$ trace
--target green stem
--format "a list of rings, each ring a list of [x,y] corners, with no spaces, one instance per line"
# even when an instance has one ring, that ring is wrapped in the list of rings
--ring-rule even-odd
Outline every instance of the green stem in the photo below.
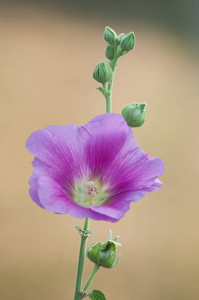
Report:
[[[87,292],[88,289],[90,285],[91,285],[94,278],[97,272],[100,267],[99,265],[95,264],[95,265],[86,283],[83,289],[84,292]]]
[[[117,48],[115,48],[115,54],[113,60],[111,62],[110,66],[113,72],[113,76],[111,80],[110,80],[108,85],[108,89],[107,89],[110,94],[109,96],[105,96],[106,100],[106,113],[111,113],[112,109],[112,105],[111,101],[112,97],[112,89],[113,83],[115,72],[116,66],[117,68],[117,63],[119,58],[117,54]]]
[[[81,300],[82,298],[81,292],[82,280],[83,271],[84,261],[85,254],[86,248],[87,237],[85,234],[81,234],[81,241],[79,254],[78,265],[76,281],[76,285],[75,290],[74,300]],[[84,231],[87,231],[89,228],[90,223],[90,219],[88,218],[85,219],[84,227]]]

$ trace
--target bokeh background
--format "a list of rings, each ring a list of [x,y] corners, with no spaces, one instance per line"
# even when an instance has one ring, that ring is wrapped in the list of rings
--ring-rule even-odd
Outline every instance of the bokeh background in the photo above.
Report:
[[[134,130],[134,134],[141,147],[152,156],[160,157],[164,160],[166,170],[162,180],[164,184],[162,189],[146,196],[137,203],[132,203],[131,209],[122,220],[115,224],[93,221],[90,226],[95,233],[89,243],[100,240],[106,241],[109,229],[121,236],[121,263],[113,270],[100,269],[92,287],[102,289],[108,299],[159,300],[196,300],[199,296],[198,276],[199,272],[199,238],[198,234],[199,218],[199,186],[198,182],[199,168],[199,141],[198,136],[199,114],[199,59],[198,18],[199,2],[183,0],[105,1],[84,0],[64,1],[15,1],[0,2],[0,135],[1,142],[0,153],[1,160],[0,175],[1,194],[0,205],[0,287],[2,300],[28,300],[43,299],[54,300],[73,299],[79,242],[79,235],[75,229],[76,225],[83,226],[83,220],[74,219],[68,215],[55,215],[36,206],[31,200],[28,194],[28,180],[32,172],[31,162],[33,157],[25,148],[25,142],[31,132],[52,124],[85,124],[94,116],[105,112],[104,97],[95,89],[98,85],[92,78],[92,72],[99,61],[105,59],[104,50],[103,32],[106,25],[114,28],[118,33],[134,31],[136,36],[136,47],[132,52],[120,59],[115,78],[113,93],[113,111],[119,113],[124,106],[133,101],[148,102],[147,119],[143,127]],[[92,263],[86,260],[84,282],[92,269]]]

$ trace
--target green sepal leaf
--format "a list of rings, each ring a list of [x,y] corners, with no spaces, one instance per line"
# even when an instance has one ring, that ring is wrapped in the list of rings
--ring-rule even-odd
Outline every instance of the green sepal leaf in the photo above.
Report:
[[[110,229],[109,232],[108,241],[110,241],[114,242],[116,246],[121,246],[120,242],[119,244],[118,242],[119,236],[114,236],[116,237],[112,238],[112,232]]]
[[[92,243],[88,248],[86,252],[87,257],[93,262],[94,262],[94,263],[99,265],[99,263],[98,258],[101,247],[101,242],[100,242],[96,244],[94,243]]]
[[[113,268],[117,266],[120,260],[121,254],[119,254],[117,261],[113,264],[111,268]]]
[[[99,290],[94,289],[91,293],[88,294],[89,298],[92,300],[106,300],[106,298],[104,294],[104,293]]]

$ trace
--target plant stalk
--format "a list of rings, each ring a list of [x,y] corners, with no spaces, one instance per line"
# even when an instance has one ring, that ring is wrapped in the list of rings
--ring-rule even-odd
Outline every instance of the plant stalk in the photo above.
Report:
[[[81,292],[82,280],[83,272],[84,262],[86,247],[87,238],[89,238],[84,234],[82,232],[81,237],[81,239],[79,255],[77,273],[75,291],[74,300],[81,300],[82,298]],[[90,218],[85,218],[84,229],[84,231],[87,231],[89,228],[90,222]]]
[[[113,60],[111,62],[110,66],[113,72],[113,76],[111,80],[109,81],[108,85],[108,89],[107,89],[110,94],[109,96],[105,96],[106,100],[106,113],[111,113],[112,111],[112,101],[111,103],[112,97],[112,91],[113,83],[115,72],[117,65],[119,57],[118,58],[117,52],[117,48],[115,48],[115,54]]]
[[[97,272],[100,267],[99,265],[95,264],[93,269],[85,285],[83,289],[84,292],[87,292],[88,289],[92,283],[93,280]]]

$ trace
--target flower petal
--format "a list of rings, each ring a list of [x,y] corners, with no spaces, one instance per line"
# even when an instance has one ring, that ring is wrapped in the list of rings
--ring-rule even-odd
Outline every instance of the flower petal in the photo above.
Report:
[[[109,167],[104,175],[104,181],[110,186],[112,191],[113,191],[113,195],[119,193],[127,191],[132,191],[149,187],[153,184],[155,179],[159,176],[163,175],[164,171],[164,166],[162,160],[158,158],[153,158],[149,157],[147,153],[140,149],[136,149],[132,151],[126,147],[115,159]]]
[[[64,126],[50,126],[42,130],[37,131],[32,134],[27,141],[26,147],[36,158],[33,163],[34,167],[39,169],[43,173],[48,173],[48,176],[52,178],[58,182],[62,188],[66,189],[70,193],[71,185],[75,178],[81,178],[85,172],[85,167],[84,160],[85,162],[83,147],[83,142],[80,131],[80,127],[73,125],[66,125]]]
[[[107,114],[100,115],[94,118],[87,124],[81,127],[86,130],[88,134],[86,139],[86,134],[84,139],[85,143],[85,155],[87,164],[91,171],[91,174],[95,177],[99,176],[103,176],[103,174],[111,164],[115,158],[126,145],[132,150],[137,148],[138,144],[136,140],[131,137],[133,137],[132,130],[127,126],[126,122],[121,115],[117,114],[111,114],[107,113]]]
[[[44,208],[41,203],[38,195],[38,190],[39,184],[38,186],[39,172],[35,169],[34,168],[33,173],[29,180],[30,187],[29,192],[30,196],[35,203],[41,207]]]
[[[112,222],[115,222],[121,219],[126,213],[130,208],[130,204],[132,201],[135,202],[142,198],[144,195],[153,191],[158,190],[162,187],[162,182],[157,179],[156,179],[153,184],[153,185],[147,188],[142,189],[144,190],[139,190],[123,192],[120,194],[115,195],[111,197],[110,198],[110,202],[108,205],[100,206],[91,206],[92,210],[101,214],[105,216],[109,216],[113,217]]]
[[[106,216],[112,217],[111,218],[111,222],[116,222],[122,218],[129,209],[130,207],[130,202],[125,201],[122,203],[122,207],[120,201],[117,201],[112,204],[113,205],[94,206],[92,205],[90,206],[91,210],[100,214],[105,217]]]

